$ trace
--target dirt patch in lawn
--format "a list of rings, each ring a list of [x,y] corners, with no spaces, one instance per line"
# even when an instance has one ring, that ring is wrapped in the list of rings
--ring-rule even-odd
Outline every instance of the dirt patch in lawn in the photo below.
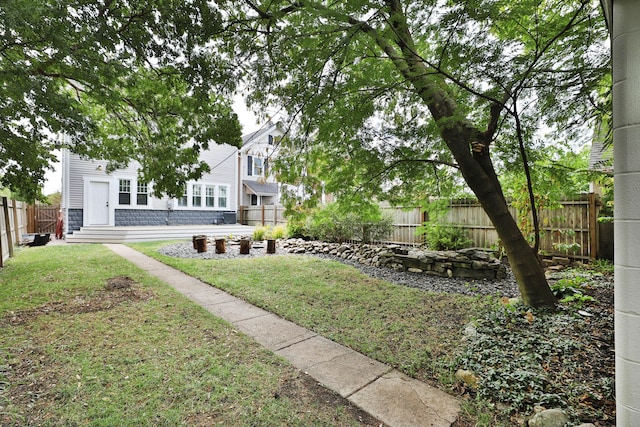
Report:
[[[319,408],[325,408],[329,407],[334,409],[336,414],[335,425],[340,425],[340,420],[337,414],[348,414],[352,419],[357,421],[362,427],[386,427],[386,425],[374,417],[359,408],[338,394],[324,387],[310,376],[301,372],[298,375],[281,380],[280,388],[273,395],[273,399],[287,399],[292,401],[296,401],[310,413],[319,411]],[[215,424],[218,417],[217,413],[196,413],[186,418],[186,424],[190,426],[209,426]]]
[[[384,427],[384,424],[366,412],[360,409],[338,394],[324,387],[310,376],[302,373],[299,375],[282,382],[280,389],[274,396],[276,398],[284,397],[298,400],[310,408],[321,406],[330,406],[343,411],[351,414],[353,418],[358,420],[364,426]]]
[[[119,305],[128,301],[148,301],[155,295],[149,290],[140,288],[136,282],[131,278],[127,276],[117,276],[107,280],[106,283],[102,289],[90,295],[78,295],[66,301],[59,301],[49,302],[34,308],[16,311],[10,311],[0,318],[0,324],[19,325],[28,323],[37,317],[56,313],[61,314],[76,314],[89,313],[109,310]]]

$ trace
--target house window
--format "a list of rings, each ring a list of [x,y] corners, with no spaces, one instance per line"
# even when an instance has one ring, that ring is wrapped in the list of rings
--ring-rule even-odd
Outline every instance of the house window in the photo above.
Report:
[[[194,207],[198,207],[202,206],[202,186],[198,184],[194,184],[192,187],[192,206]]]
[[[264,171],[263,170],[263,159],[255,157],[254,156],[253,163],[253,175],[256,176],[262,176]]]
[[[219,186],[218,189],[218,207],[221,208],[226,208],[227,206],[227,187],[225,186]]]
[[[188,205],[188,201],[187,188],[186,183],[183,188],[183,194],[182,196],[178,198],[178,206],[186,207]]]
[[[137,205],[147,205],[148,203],[148,187],[147,183],[138,181],[137,186]]]
[[[273,145],[274,143],[274,139],[273,135],[268,135],[268,143],[269,145]]]
[[[211,185],[206,185],[205,188],[205,203],[206,207],[215,207],[215,186]]]
[[[264,160],[261,158],[253,156],[248,156],[247,159],[248,160],[247,167],[247,172],[248,176],[264,176]]]
[[[258,196],[254,194],[251,194],[251,199],[250,204],[253,206],[258,206]]]
[[[119,179],[119,205],[131,205],[131,181],[127,179]]]

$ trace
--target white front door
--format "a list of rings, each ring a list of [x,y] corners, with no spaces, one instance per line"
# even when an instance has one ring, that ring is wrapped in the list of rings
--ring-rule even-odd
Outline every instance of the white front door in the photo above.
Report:
[[[88,225],[109,225],[109,197],[110,191],[109,186],[109,182],[89,181],[89,190],[87,195],[88,199]]]

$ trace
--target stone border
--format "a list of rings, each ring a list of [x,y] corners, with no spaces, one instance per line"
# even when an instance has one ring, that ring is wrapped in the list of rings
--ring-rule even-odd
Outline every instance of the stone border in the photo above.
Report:
[[[475,248],[469,248],[456,251],[433,251],[414,248],[409,249],[400,245],[388,244],[375,245],[371,244],[343,243],[328,243],[316,241],[307,241],[300,239],[289,239],[282,242],[282,246],[287,252],[297,254],[320,254],[334,256],[372,266],[392,268],[397,271],[406,271],[416,273],[422,273],[444,277],[453,277],[469,279],[481,279],[500,280],[506,278],[506,267],[487,250]]]

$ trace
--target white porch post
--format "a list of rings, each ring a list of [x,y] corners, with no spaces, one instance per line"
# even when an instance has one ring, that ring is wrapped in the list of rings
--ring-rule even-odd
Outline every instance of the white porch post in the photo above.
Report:
[[[613,16],[610,24],[612,33],[613,83],[613,123],[615,182],[614,186],[615,290],[615,329],[617,426],[640,426],[640,2],[636,0],[608,0],[603,3],[613,4]]]

